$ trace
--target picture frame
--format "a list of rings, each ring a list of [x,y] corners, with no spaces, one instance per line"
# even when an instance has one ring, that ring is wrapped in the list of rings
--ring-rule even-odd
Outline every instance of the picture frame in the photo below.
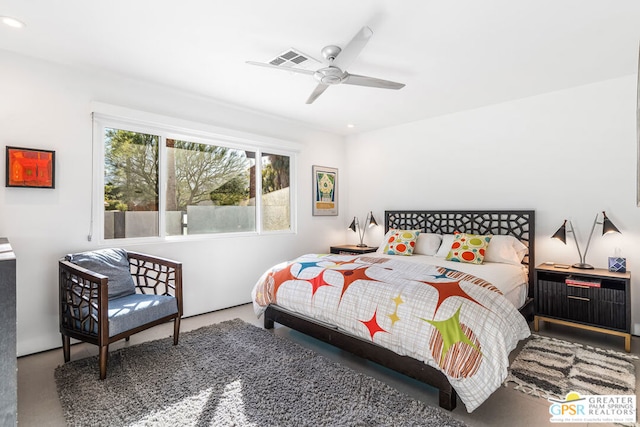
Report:
[[[338,169],[335,168],[312,165],[312,176],[313,186],[312,190],[313,198],[313,208],[312,212],[313,216],[338,216]]]
[[[40,188],[55,189],[55,151],[10,146],[6,146],[6,187]]]

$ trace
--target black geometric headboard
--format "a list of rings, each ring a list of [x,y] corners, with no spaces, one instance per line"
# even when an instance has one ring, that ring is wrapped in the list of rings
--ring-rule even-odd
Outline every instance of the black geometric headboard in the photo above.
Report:
[[[528,253],[524,258],[522,263],[528,267],[529,289],[529,296],[533,297],[533,272],[535,265],[535,210],[492,210],[476,211],[464,210],[460,211],[452,210],[395,210],[393,211],[385,211],[385,232],[391,228],[419,230],[426,232],[441,234],[452,234],[457,231],[462,233],[512,235],[528,247]]]

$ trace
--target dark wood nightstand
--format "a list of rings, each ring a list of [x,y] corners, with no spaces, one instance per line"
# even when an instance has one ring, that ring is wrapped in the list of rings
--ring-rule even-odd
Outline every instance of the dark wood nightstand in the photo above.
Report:
[[[611,272],[605,269],[591,269],[561,268],[543,264],[535,268],[534,292],[536,311],[534,319],[534,330],[539,331],[539,320],[625,337],[625,351],[630,352],[631,330],[631,305],[630,284],[631,276],[629,272],[623,273]]]
[[[335,254],[344,254],[355,255],[359,254],[372,253],[377,251],[378,247],[360,247],[356,245],[340,245],[336,246],[330,246],[330,253]]]

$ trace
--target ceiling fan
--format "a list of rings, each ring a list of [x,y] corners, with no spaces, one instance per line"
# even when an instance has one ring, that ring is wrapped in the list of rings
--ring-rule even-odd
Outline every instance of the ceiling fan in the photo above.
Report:
[[[313,103],[329,86],[341,84],[346,84],[398,90],[405,86],[405,84],[362,75],[351,74],[344,70],[354,61],[364,48],[373,34],[372,30],[368,26],[363,27],[343,49],[334,45],[329,45],[320,50],[326,62],[326,66],[315,71],[301,68],[296,68],[289,66],[279,66],[272,63],[264,63],[251,61],[247,61],[248,64],[283,70],[296,73],[312,75],[318,82],[318,84],[307,100],[307,104]]]

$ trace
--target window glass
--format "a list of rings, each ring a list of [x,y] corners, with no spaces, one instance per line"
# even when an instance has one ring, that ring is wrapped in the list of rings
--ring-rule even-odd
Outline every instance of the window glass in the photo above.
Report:
[[[291,229],[290,195],[290,156],[264,153],[262,155],[262,228],[266,231],[278,231]]]
[[[292,143],[285,141],[277,153],[261,151],[266,146],[259,137],[255,140],[236,137],[228,138],[224,134],[210,134],[206,131],[164,126],[160,123],[165,119],[171,124],[171,118],[160,117],[152,123],[109,117],[94,113],[94,139],[100,146],[96,146],[94,160],[96,169],[104,169],[103,177],[94,182],[94,192],[101,196],[93,201],[94,223],[102,226],[103,240],[138,238],[138,241],[171,237],[236,233],[292,232],[296,221],[292,217],[295,194],[291,193],[292,170],[295,171],[295,150],[291,149]]]
[[[255,187],[255,152],[181,140],[166,139],[167,155],[166,230],[166,235],[197,234],[256,231],[255,198],[250,194]]]
[[[159,205],[158,190],[158,158],[159,136],[106,127],[104,137],[104,239],[158,236],[159,224],[158,209]]]

